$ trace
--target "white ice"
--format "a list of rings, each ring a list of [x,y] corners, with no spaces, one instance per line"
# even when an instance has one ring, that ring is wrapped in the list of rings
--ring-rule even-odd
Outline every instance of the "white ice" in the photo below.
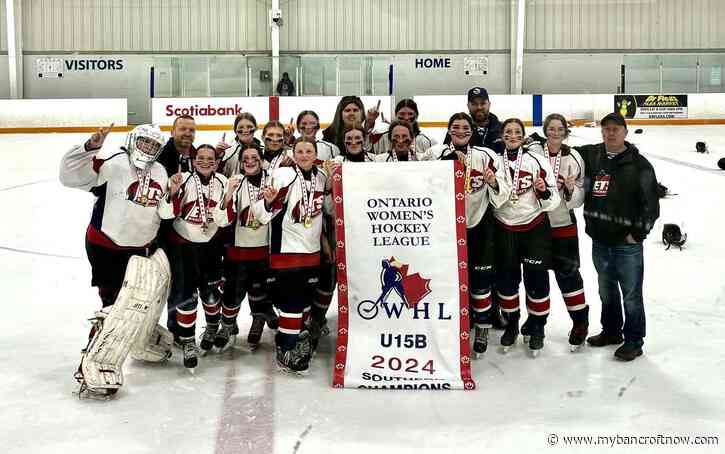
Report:
[[[261,350],[251,354],[240,340],[233,350],[204,357],[193,376],[182,367],[178,350],[166,365],[147,365],[128,360],[125,369],[126,384],[113,401],[80,401],[72,393],[77,387],[72,377],[89,329],[87,319],[99,305],[84,252],[84,234],[92,204],[92,195],[62,187],[57,180],[57,164],[65,149],[84,140],[87,134],[0,135],[0,208],[0,283],[5,311],[0,332],[0,442],[5,453],[279,453],[532,453],[555,452],[720,453],[725,451],[725,249],[723,238],[725,171],[714,170],[717,159],[725,155],[725,126],[701,127],[643,127],[644,134],[628,136],[653,163],[659,178],[675,195],[661,201],[661,218],[646,241],[645,305],[647,313],[645,355],[628,364],[613,360],[613,347],[569,353],[567,334],[570,323],[556,285],[552,278],[552,306],[544,352],[536,359],[529,358],[521,342],[505,356],[497,350],[499,332],[493,331],[489,352],[472,366],[478,389],[472,392],[425,392],[336,390],[331,387],[333,338],[324,338],[309,377],[301,379],[278,374],[273,367],[271,333],[266,330]],[[720,445],[567,445],[564,436],[607,436],[718,436]],[[590,333],[599,332],[600,303],[591,258],[591,243],[580,226],[581,248],[586,295],[591,306]],[[665,250],[659,239],[663,222],[683,223],[689,238],[683,250]],[[598,128],[575,128],[569,143],[576,144],[600,141]],[[195,143],[216,142],[222,133],[200,132]],[[694,154],[695,141],[707,141],[711,155]],[[239,318],[244,336],[251,320],[244,311]],[[108,146],[122,142],[123,134],[112,134]],[[334,327],[337,313],[334,306],[329,313]],[[441,139],[442,130],[432,130],[432,135]]]

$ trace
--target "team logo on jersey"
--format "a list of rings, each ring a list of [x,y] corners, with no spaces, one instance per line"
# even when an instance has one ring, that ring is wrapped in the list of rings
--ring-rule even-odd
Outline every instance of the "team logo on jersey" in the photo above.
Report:
[[[390,318],[400,318],[406,308],[415,319],[430,319],[432,314],[428,307],[429,303],[421,301],[431,293],[430,284],[431,280],[423,277],[418,273],[409,274],[409,264],[404,264],[398,261],[393,257],[381,260],[381,268],[380,279],[381,293],[376,300],[363,300],[357,306],[358,315],[365,320],[371,320],[382,314]],[[439,304],[438,319],[448,319],[443,312],[443,304]]]
[[[520,169],[519,173],[519,177],[518,186],[516,189],[516,193],[520,195],[525,193],[533,187],[533,176],[530,172]],[[510,168],[510,173],[513,182],[514,174],[514,169]]]
[[[477,192],[481,190],[484,186],[485,182],[484,177],[482,173],[476,169],[471,169],[470,176],[471,188],[471,192]]]
[[[196,201],[192,201],[183,205],[181,209],[181,217],[188,222],[192,224],[201,225],[203,224],[203,220],[201,214],[200,208]],[[210,219],[207,221],[211,220],[211,209],[217,206],[217,202],[212,199],[206,199],[205,197],[205,202],[207,210],[207,215]]]
[[[312,211],[310,217],[313,218],[321,214],[323,206],[324,198],[324,193],[316,190],[312,203]],[[304,218],[303,214],[305,213],[302,199],[300,199],[294,207],[292,211],[292,217],[295,223],[304,223]]]
[[[606,197],[607,195],[610,183],[610,175],[597,175],[595,178],[593,183],[592,194],[595,197]]]
[[[157,207],[160,200],[164,193],[164,192],[159,183],[152,179],[150,179],[148,191],[146,195],[140,194],[140,181],[135,181],[127,188],[126,195],[127,200],[128,200],[135,204],[147,207]]]

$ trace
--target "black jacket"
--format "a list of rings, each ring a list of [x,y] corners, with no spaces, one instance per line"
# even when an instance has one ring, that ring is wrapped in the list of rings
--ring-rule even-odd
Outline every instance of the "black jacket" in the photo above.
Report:
[[[585,164],[585,189],[584,216],[586,223],[586,232],[593,240],[609,245],[626,244],[626,235],[631,234],[636,241],[642,242],[651,230],[660,213],[656,177],[653,167],[645,157],[641,155],[634,145],[625,142],[627,149],[613,158],[607,158],[604,143],[575,147],[580,153]]]
[[[173,138],[170,138],[168,142],[164,146],[157,160],[166,170],[168,175],[171,176],[177,172],[180,164],[182,172],[190,172],[190,160],[186,157],[181,156],[177,150]],[[192,149],[196,149],[195,148],[192,144]]]
[[[495,151],[498,155],[502,155],[505,150],[505,145],[502,139],[502,132],[501,123],[495,114],[489,113],[489,120],[486,127],[475,127],[470,141],[470,145],[480,147],[485,147]],[[451,139],[449,134],[447,132],[443,144],[450,144]]]

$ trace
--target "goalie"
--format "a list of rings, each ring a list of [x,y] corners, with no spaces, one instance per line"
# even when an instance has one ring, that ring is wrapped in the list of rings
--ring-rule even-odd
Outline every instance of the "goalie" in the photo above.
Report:
[[[129,352],[136,359],[151,361],[163,361],[169,357],[172,335],[156,323],[168,296],[170,273],[169,263],[163,251],[156,246],[156,236],[160,222],[157,207],[168,186],[168,176],[163,166],[156,162],[164,142],[163,134],[156,126],[142,125],[129,132],[125,145],[111,153],[100,153],[102,146],[113,125],[98,130],[85,144],[74,147],[62,157],[59,173],[61,183],[65,186],[91,192],[96,198],[86,236],[86,250],[92,273],[91,285],[97,287],[103,308],[95,313],[87,347],[82,352],[81,363],[74,377],[81,384],[80,395],[93,397],[114,395],[123,384],[122,365]]]

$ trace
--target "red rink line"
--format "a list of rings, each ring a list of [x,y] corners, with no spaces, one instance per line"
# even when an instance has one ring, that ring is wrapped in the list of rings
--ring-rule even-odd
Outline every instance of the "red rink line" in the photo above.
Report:
[[[256,354],[264,354],[267,358],[264,378],[263,391],[258,395],[244,395],[250,390],[242,388],[238,380],[240,359],[236,358],[231,361],[227,370],[221,415],[219,421],[215,450],[215,454],[272,454],[274,450],[274,409],[275,405],[274,376],[275,370],[274,351],[270,352],[262,349]]]

